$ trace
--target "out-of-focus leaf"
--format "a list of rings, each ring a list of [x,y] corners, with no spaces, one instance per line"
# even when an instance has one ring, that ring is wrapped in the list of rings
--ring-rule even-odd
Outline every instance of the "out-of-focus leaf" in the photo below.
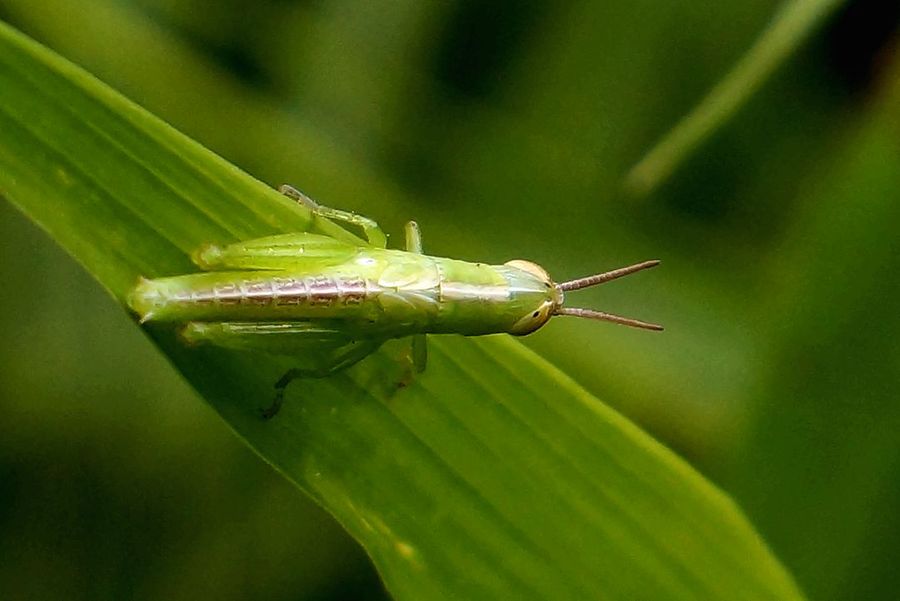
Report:
[[[780,265],[773,288],[783,291],[767,309],[779,338],[767,363],[770,367],[757,410],[753,432],[732,473],[734,485],[779,548],[811,596],[816,599],[883,598],[897,588],[898,536],[900,528],[894,509],[898,492],[900,405],[897,401],[897,374],[900,367],[900,316],[893,301],[900,296],[900,241],[897,235],[900,212],[900,63],[895,57],[878,100],[832,161],[823,164],[804,189],[803,206],[780,253]]]
[[[729,73],[717,83],[703,100],[671,130],[631,169],[624,184],[630,193],[640,196],[648,194],[660,185],[689,153],[733,114],[762,84],[774,70],[830,13],[842,4],[841,0],[792,0],[784,5],[755,43]]]

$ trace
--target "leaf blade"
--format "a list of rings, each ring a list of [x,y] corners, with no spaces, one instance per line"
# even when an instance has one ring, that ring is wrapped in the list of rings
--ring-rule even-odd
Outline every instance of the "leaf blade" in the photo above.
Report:
[[[673,599],[802,598],[791,580],[732,503],[683,462],[532,353],[504,335],[475,340],[432,336],[432,358],[426,375],[398,393],[387,375],[397,368],[390,352],[380,353],[345,375],[295,386],[281,415],[268,423],[258,418],[257,408],[271,398],[272,385],[291,362],[236,354],[213,348],[187,349],[167,326],[149,326],[148,333],[250,448],[327,508],[366,547],[396,598],[668,598]],[[67,248],[115,297],[123,301],[137,277],[192,271],[188,254],[201,244],[311,229],[348,240],[353,237],[332,224],[316,221],[304,210],[175,131],[65,61],[0,24],[0,190]]]

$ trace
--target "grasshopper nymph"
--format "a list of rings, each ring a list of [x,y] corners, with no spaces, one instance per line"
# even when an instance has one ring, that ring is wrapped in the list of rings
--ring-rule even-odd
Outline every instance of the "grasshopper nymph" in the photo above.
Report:
[[[220,246],[209,244],[196,251],[192,260],[207,272],[140,281],[130,295],[129,304],[143,321],[183,322],[182,334],[190,342],[206,342],[224,347],[298,357],[301,366],[289,371],[277,382],[274,403],[262,413],[268,419],[279,411],[286,386],[295,378],[323,377],[355,364],[392,338],[410,338],[413,367],[422,372],[426,363],[425,333],[450,333],[473,335],[504,333],[523,336],[537,330],[557,314],[609,321],[639,328],[661,330],[661,326],[598,311],[564,307],[564,293],[599,284],[657,265],[659,261],[650,261],[562,283],[555,283],[543,268],[526,260],[513,260],[498,266],[423,255],[419,229],[414,221],[406,224],[406,251],[386,249],[386,236],[375,222],[360,215],[323,207],[288,185],[280,190],[320,217],[360,227],[369,244],[356,246],[322,235],[303,233],[277,235]]]

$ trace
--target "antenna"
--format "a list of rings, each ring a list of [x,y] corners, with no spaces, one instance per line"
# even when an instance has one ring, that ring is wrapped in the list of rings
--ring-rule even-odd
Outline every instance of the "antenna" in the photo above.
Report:
[[[650,260],[629,266],[590,276],[558,284],[558,288],[564,291],[569,291],[581,289],[597,285],[623,277],[642,270],[654,267],[660,264],[660,260]]]
[[[601,284],[659,265],[660,260],[649,260],[629,266],[590,276],[558,284],[557,288],[563,291],[573,291]],[[590,309],[558,307],[555,311],[554,315],[566,315],[611,322],[632,327],[658,331],[665,329],[660,325]]]
[[[663,326],[617,315],[583,308],[567,308],[561,307],[554,313],[557,315],[567,315],[597,320],[607,321],[633,327],[657,331],[663,331]]]

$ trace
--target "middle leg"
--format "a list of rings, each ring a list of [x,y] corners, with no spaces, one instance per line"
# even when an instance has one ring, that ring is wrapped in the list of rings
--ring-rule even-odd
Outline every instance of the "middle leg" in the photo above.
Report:
[[[427,363],[427,343],[425,334],[416,334],[410,337],[409,359],[412,367],[415,372],[420,373],[425,370]],[[409,221],[405,227],[405,234],[406,250],[411,253],[422,254],[423,248],[421,234],[418,224],[414,221]],[[410,373],[410,377],[401,382],[401,386],[408,384],[407,380],[412,380],[412,373]]]

